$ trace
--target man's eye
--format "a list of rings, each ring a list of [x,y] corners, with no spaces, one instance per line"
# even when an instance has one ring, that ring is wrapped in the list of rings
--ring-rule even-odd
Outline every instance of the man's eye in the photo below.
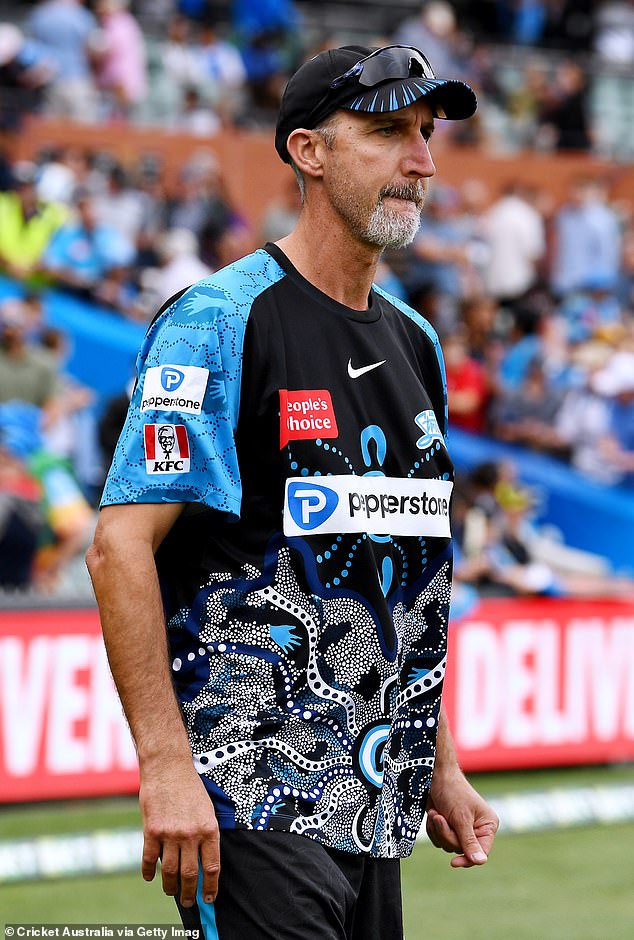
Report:
[[[391,124],[392,125],[387,125],[379,128],[379,132],[384,136],[388,137],[392,135],[395,131],[395,126]]]

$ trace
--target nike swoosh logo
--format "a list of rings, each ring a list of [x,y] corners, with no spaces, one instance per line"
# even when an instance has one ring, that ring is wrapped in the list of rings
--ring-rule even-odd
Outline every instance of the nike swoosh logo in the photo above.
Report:
[[[383,360],[358,368],[353,368],[351,359],[349,359],[347,367],[348,374],[351,378],[355,379],[375,369],[384,364],[388,360]]]

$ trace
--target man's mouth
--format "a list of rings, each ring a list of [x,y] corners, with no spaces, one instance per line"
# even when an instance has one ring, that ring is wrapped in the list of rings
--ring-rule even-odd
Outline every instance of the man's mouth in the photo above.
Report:
[[[421,188],[415,184],[402,186],[389,186],[380,193],[380,201],[386,198],[391,198],[414,204],[418,211],[422,210],[424,201],[424,195]]]

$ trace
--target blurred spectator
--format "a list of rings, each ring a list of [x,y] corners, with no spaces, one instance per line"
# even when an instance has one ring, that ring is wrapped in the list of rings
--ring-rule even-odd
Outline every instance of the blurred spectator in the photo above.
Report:
[[[533,360],[528,367],[521,383],[516,387],[504,388],[499,392],[491,413],[492,429],[495,437],[504,441],[555,454],[560,454],[566,446],[555,426],[555,419],[559,410],[564,392],[549,385],[541,360]]]
[[[106,114],[111,117],[128,117],[144,99],[147,93],[146,56],[143,35],[136,19],[127,9],[128,0],[97,0],[96,11],[102,29],[91,45],[92,56],[95,64],[98,87],[106,94]]]
[[[36,189],[37,167],[30,162],[19,162],[13,167],[14,191],[0,192],[0,268],[12,277],[23,279],[37,273],[42,258],[54,234],[67,218],[67,210],[62,204],[41,202],[38,198]]]
[[[136,254],[134,245],[113,227],[97,221],[93,199],[86,193],[80,192],[75,201],[75,217],[62,226],[54,236],[42,260],[42,267],[58,282],[90,297],[98,283],[115,268],[126,267],[132,264]]]
[[[200,61],[200,73],[205,93],[209,97],[214,109],[224,124],[231,124],[242,111],[245,105],[246,70],[242,58],[236,46],[221,37],[216,19],[209,13],[201,23],[196,53]]]
[[[516,468],[512,465],[487,463],[475,467],[466,483],[459,486],[461,523],[458,529],[458,554],[457,577],[476,584],[480,593],[498,595],[529,595],[586,597],[619,595],[634,599],[634,580],[613,575],[604,559],[591,553],[571,548],[539,531],[534,524],[533,518],[537,503],[535,495],[516,480]]]
[[[173,229],[166,232],[159,238],[157,249],[162,266],[156,273],[155,287],[156,297],[156,310],[174,294],[212,273],[210,268],[201,261],[198,252],[198,244],[196,236],[187,229]]]
[[[495,202],[484,216],[483,229],[488,249],[484,267],[484,281],[488,292],[501,302],[514,302],[536,284],[538,274],[538,264],[545,251],[545,235],[543,218],[527,197],[526,187],[517,181],[508,185],[500,198]]]
[[[630,315],[634,314],[634,226],[630,225],[623,234],[622,239],[622,254],[621,267],[617,284],[617,295],[624,311],[629,311]]]
[[[235,260],[251,247],[252,242],[250,230],[245,218],[234,207],[230,198],[215,155],[211,150],[204,150],[194,154],[182,170],[178,179],[178,187],[168,207],[167,219],[169,228],[185,228],[193,232],[199,239],[200,256],[205,264],[214,269]]]
[[[511,43],[520,45],[539,46],[543,36],[546,23],[546,11],[547,3],[542,0],[498,0],[496,7],[500,34]]]
[[[11,299],[4,302],[0,308],[0,403],[16,399],[29,403],[42,409],[50,408],[57,391],[57,372],[50,360],[35,343],[29,340],[27,332],[29,324],[23,302],[18,299]]]
[[[41,103],[44,89],[54,77],[55,68],[53,63],[36,43],[26,38],[18,27],[11,23],[0,23],[0,131],[13,131],[19,129],[24,114],[37,110]]]
[[[589,50],[592,42],[593,26],[592,12],[596,4],[596,0],[547,0],[545,4],[546,20],[542,36],[541,45],[558,50],[562,49],[579,52]]]
[[[274,122],[285,83],[297,52],[296,48],[300,22],[298,12],[292,0],[234,0],[232,7],[232,23],[242,55],[252,106],[247,113],[248,120],[255,123],[259,118]]]
[[[602,368],[610,357],[610,349],[607,345],[593,341],[579,344],[572,352],[572,360],[577,372],[577,379],[566,392],[555,419],[555,430],[566,447],[568,460],[575,469],[597,483],[611,485],[618,482],[620,474],[606,462],[601,451],[601,441],[606,437],[610,425],[609,402],[594,389],[593,375]]]
[[[603,329],[617,327],[621,324],[621,306],[615,294],[616,282],[601,276],[589,275],[579,291],[573,293],[563,300],[559,308],[562,318],[565,321],[568,339],[575,344],[588,339]]]
[[[425,219],[408,252],[411,262],[404,283],[410,295],[414,295],[423,286],[431,287],[438,297],[441,305],[439,326],[442,332],[448,332],[455,320],[458,301],[465,295],[466,280],[473,278],[471,243],[459,221],[460,201],[459,193],[450,187],[444,186],[434,188],[426,200]]]
[[[53,148],[39,156],[39,169],[36,186],[38,199],[44,202],[56,202],[70,205],[73,200],[78,181],[77,176],[72,165],[71,148]]]
[[[82,0],[41,0],[27,20],[27,33],[42,45],[56,65],[56,71],[50,86],[48,109],[52,114],[72,118],[80,122],[94,122],[98,116],[98,100],[91,70],[90,45],[96,34],[98,27],[97,19],[86,9]]]
[[[554,80],[549,86],[549,95],[543,102],[538,118],[543,141],[545,129],[550,134],[553,148],[560,151],[588,151],[592,145],[590,123],[587,78],[581,66],[573,60],[565,60],[556,69]]]
[[[441,75],[450,78],[459,77],[461,67],[454,54],[459,42],[455,12],[453,6],[444,0],[432,0],[423,4],[419,14],[405,19],[393,33],[393,42],[400,44],[413,46],[423,51],[428,59],[436,75]]]
[[[605,64],[614,67],[632,66],[634,62],[634,6],[630,0],[612,0],[612,2],[597,3],[595,13],[594,48]]]
[[[500,356],[502,339],[498,327],[500,312],[498,303],[488,295],[479,295],[467,298],[460,304],[460,320],[467,332],[470,355],[482,364],[497,366]]]
[[[553,233],[553,245],[552,286],[557,295],[564,296],[575,290],[583,289],[590,272],[594,278],[602,278],[615,285],[619,275],[621,252],[621,234],[618,216],[608,204],[604,185],[597,179],[578,179],[571,187],[568,201],[555,215]]]
[[[260,231],[260,243],[274,242],[289,234],[294,227],[298,219],[301,202],[301,197],[295,176],[289,174],[285,180],[279,196],[268,204],[265,208]]]
[[[0,588],[20,590],[28,589],[32,582],[37,551],[45,529],[45,516],[43,507],[41,485],[27,467],[26,459],[33,447],[32,438],[37,438],[37,413],[17,402],[0,405]]]
[[[204,101],[200,92],[195,86],[185,89],[181,110],[174,117],[171,128],[198,137],[212,137],[221,130],[222,123],[218,115],[210,105]]]
[[[509,130],[512,134],[516,146],[520,148],[547,150],[552,149],[552,134],[548,131],[542,133],[539,127],[539,118],[549,94],[549,80],[546,62],[541,58],[529,59],[522,68],[513,87],[507,92],[505,106],[509,121]]]
[[[443,350],[445,362],[450,423],[472,433],[482,433],[486,430],[489,387],[487,373],[483,365],[469,355],[468,335],[464,328],[457,327],[443,339]]]
[[[505,339],[503,352],[499,364],[499,377],[502,389],[517,389],[525,379],[533,362],[538,361],[543,357],[543,346],[541,338],[542,320],[540,313],[528,304],[520,307],[516,307],[513,311],[510,331]]]
[[[193,42],[193,29],[189,20],[182,16],[176,15],[169,22],[167,41],[162,53],[162,64],[167,80],[166,91],[170,96],[169,101],[165,102],[167,113],[178,114],[182,102],[188,89],[193,88],[200,89],[204,83],[203,67]]]
[[[608,400],[608,426],[606,434],[600,443],[600,452],[606,464],[616,472],[620,483],[630,487],[634,487],[634,353],[623,349],[615,353],[602,369],[595,373],[593,380],[593,389]]]
[[[107,187],[105,191],[95,197],[94,207],[97,220],[102,225],[107,226],[118,231],[127,242],[136,245],[140,234],[143,222],[145,198],[132,184],[127,174],[121,165],[116,164],[110,168],[107,177]]]

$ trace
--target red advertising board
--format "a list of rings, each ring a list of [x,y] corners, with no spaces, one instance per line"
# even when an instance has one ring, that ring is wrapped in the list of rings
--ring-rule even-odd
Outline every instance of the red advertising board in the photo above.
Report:
[[[605,601],[539,600],[488,600],[450,628],[450,651],[444,701],[463,767],[468,771],[585,763],[599,763],[634,759],[634,605]],[[0,611],[0,803],[136,792],[138,781],[135,752],[110,674],[95,610]]]
[[[136,755],[108,667],[97,612],[93,610],[0,611],[0,802],[6,802],[89,796],[133,792],[138,788]]]
[[[634,760],[634,605],[602,600],[494,599],[482,602],[472,614],[452,626],[444,701],[464,770],[484,770]]]

